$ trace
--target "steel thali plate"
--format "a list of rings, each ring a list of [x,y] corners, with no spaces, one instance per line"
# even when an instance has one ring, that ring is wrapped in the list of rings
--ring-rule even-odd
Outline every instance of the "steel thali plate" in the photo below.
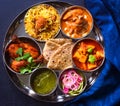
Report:
[[[57,87],[57,90],[53,94],[49,96],[43,97],[37,95],[30,89],[29,80],[30,75],[17,75],[9,70],[5,65],[6,72],[7,71],[9,76],[11,80],[18,89],[25,94],[35,99],[40,101],[51,102],[63,102],[71,100],[75,98],[76,97],[72,97],[64,95]],[[9,27],[6,33],[4,41],[4,45],[3,50],[4,48],[11,38],[12,35],[15,34],[18,36],[28,36],[25,32],[24,26],[24,22],[23,20],[26,13],[28,9],[32,7],[32,6],[30,7],[19,14],[13,21]],[[102,71],[101,67],[100,69],[93,72],[89,73],[86,72],[85,74],[87,77],[87,86],[84,92],[85,92],[93,85],[101,71]],[[72,4],[67,3],[63,2],[53,1],[55,2],[43,2],[41,3],[49,4],[56,8],[59,12],[60,14],[68,7],[72,5]],[[88,37],[92,38],[98,41],[104,46],[103,38],[98,27],[97,27],[95,23],[94,24],[94,25],[93,29],[89,35]],[[40,43],[39,41],[40,46],[43,47],[44,47],[44,43],[42,42]],[[62,37],[62,35],[61,30],[58,36],[58,37]],[[35,5],[37,5],[36,3]]]

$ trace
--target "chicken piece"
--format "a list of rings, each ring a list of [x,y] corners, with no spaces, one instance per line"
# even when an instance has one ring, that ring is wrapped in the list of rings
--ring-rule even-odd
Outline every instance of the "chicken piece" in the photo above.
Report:
[[[11,58],[15,58],[18,57],[18,54],[16,53],[19,47],[20,47],[19,44],[10,44],[10,45],[7,50],[8,51]]]
[[[56,15],[53,15],[51,18],[52,21],[56,21],[57,18]]]
[[[29,44],[30,43],[21,43],[20,46],[21,47],[24,49],[24,53],[30,53],[30,54],[34,59],[38,57],[39,55],[39,53],[37,49]]]
[[[37,32],[39,31],[40,32],[44,30],[42,29],[46,29],[47,21],[44,17],[42,17],[42,16],[38,18],[35,22],[35,28]]]
[[[43,63],[44,61],[45,60],[43,55],[40,55],[37,59],[33,60],[33,62],[38,63]]]
[[[74,9],[70,12],[75,16],[83,15],[84,11],[81,9]]]
[[[70,28],[68,32],[68,34],[72,36],[73,32],[74,34],[74,29],[72,28]]]
[[[37,49],[31,46],[23,51],[25,52],[23,53],[30,53],[30,54],[34,59],[38,57],[39,55],[39,53]]]
[[[83,13],[83,11],[79,9],[74,9],[69,11],[64,15],[63,20],[68,20],[78,16],[78,15],[82,15]]]
[[[63,18],[63,20],[70,20],[68,19],[73,17],[72,16],[71,12],[69,12],[65,14]]]
[[[24,49],[28,49],[31,45],[28,43],[21,42],[20,45],[20,47]]]
[[[19,72],[20,72],[20,68],[23,67],[25,67],[28,63],[28,62],[24,60],[20,61],[13,60],[11,64],[11,67],[14,71]]]
[[[21,43],[20,39],[16,36],[18,35],[14,35],[11,37],[12,41],[13,42],[18,44]]]
[[[74,23],[76,24],[74,25],[78,25],[78,26],[83,23],[84,19],[83,16],[79,15],[80,16],[75,16],[77,17]]]

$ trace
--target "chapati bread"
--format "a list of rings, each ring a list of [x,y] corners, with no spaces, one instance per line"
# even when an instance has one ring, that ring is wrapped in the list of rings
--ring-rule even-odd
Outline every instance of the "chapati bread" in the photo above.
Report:
[[[50,41],[47,41],[44,47],[43,51],[43,55],[45,59],[45,60],[49,61],[49,60],[51,56],[57,49],[57,47],[58,49],[60,45]]]
[[[64,44],[66,43],[70,43],[73,41],[70,39],[58,38],[56,39],[51,39],[47,41],[46,41],[43,51],[43,55],[45,59],[45,60],[49,61],[50,58],[53,53],[60,47]]]
[[[71,52],[72,54],[73,43],[66,43],[64,44],[58,48],[55,52],[55,53],[52,54],[48,62],[47,67],[51,69],[59,70],[63,70],[69,68],[71,68],[73,66],[72,63],[72,59]]]
[[[66,43],[71,43],[73,41],[71,39],[63,38],[59,38],[55,39],[51,39],[48,41],[51,41],[55,43],[60,45],[60,46]]]

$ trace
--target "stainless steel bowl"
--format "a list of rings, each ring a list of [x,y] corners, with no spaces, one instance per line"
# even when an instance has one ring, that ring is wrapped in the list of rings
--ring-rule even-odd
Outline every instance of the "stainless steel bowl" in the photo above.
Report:
[[[81,6],[73,5],[75,6],[71,6],[65,9],[63,12],[61,16],[60,23],[61,30],[64,36],[68,38],[70,38],[74,40],[76,40],[80,39],[89,35],[93,28],[93,18],[91,14],[85,7]],[[80,14],[75,13],[77,14],[73,14],[69,12],[74,10],[81,11],[82,11],[82,12],[87,14],[87,16],[79,13]],[[89,27],[88,26],[91,28],[87,29],[87,32],[83,33],[82,34],[83,27],[84,29],[83,25],[86,26],[84,25],[89,25],[85,27]],[[66,23],[66,25],[69,24],[68,27],[69,25],[68,31],[69,29],[69,33],[67,33],[64,31],[68,29],[67,28],[63,30],[63,25],[64,27]],[[77,32],[78,33],[80,33],[78,34],[82,33],[80,37],[74,38],[74,36],[70,36],[76,33]],[[75,32],[75,30],[72,30],[72,26],[74,26],[74,28],[77,28],[77,31]],[[88,16],[89,18],[91,20],[88,20]],[[65,18],[66,13],[67,15]],[[73,17],[70,19],[68,18]],[[69,19],[68,20],[68,21],[65,20]],[[76,21],[78,20],[79,22]],[[61,24],[63,23],[64,25]],[[72,32],[73,34],[71,34]]]
[[[3,56],[3,57],[5,64],[10,71],[16,74],[24,75],[20,73],[13,70],[10,65],[11,65],[12,59],[9,55],[8,50],[7,52],[7,47],[8,49],[9,45],[16,43],[15,42],[14,40],[10,40],[6,45],[4,49]],[[25,42],[30,44],[38,50],[39,54],[41,54],[41,48],[37,42],[33,39],[29,37],[21,36],[16,38],[18,39],[22,42]],[[32,73],[37,67],[38,69],[39,64],[39,62],[35,69],[32,70]],[[30,73],[26,73],[24,74],[28,74]]]
[[[67,68],[69,69],[65,69],[64,72],[63,70],[59,76],[59,81],[58,85],[60,90],[61,90],[61,93],[62,91],[64,95],[72,97],[75,96],[79,95],[84,92],[85,89],[87,85],[87,79],[85,74],[80,70],[76,68]],[[71,70],[71,72],[74,71],[78,76],[79,74],[82,78],[82,81],[83,81],[82,85],[79,86],[83,86],[81,87],[83,88],[80,87],[80,91],[72,91],[75,93],[71,94],[69,93],[71,92],[65,93],[63,90],[62,82],[63,76],[64,75],[66,75],[65,74],[70,72]],[[69,82],[68,80],[73,80],[70,78],[66,80]],[[80,84],[81,83],[80,81],[79,85]],[[75,77],[74,75],[73,77]],[[66,76],[64,76],[64,77],[65,77]],[[75,82],[74,81],[74,83],[75,83]],[[68,85],[68,84],[67,83],[67,85]],[[77,92],[77,93],[76,94],[76,92]]]
[[[72,59],[74,66],[85,72],[92,72],[98,70],[100,67],[101,69],[101,67],[103,64],[105,60],[105,52],[104,48],[101,43],[95,40],[96,39],[88,38],[84,38],[80,40],[79,40],[75,43],[73,48],[72,51]],[[83,47],[82,49],[86,50],[87,53],[86,54],[88,55],[86,60],[88,63],[88,59],[89,55],[91,55],[98,56],[96,55],[95,55],[97,51],[99,48],[102,52],[102,56],[104,56],[99,58],[103,58],[99,60],[98,58],[98,63],[100,64],[97,64],[97,67],[89,69],[89,70],[84,68],[79,65],[75,63],[76,60],[79,61],[76,59],[77,60],[73,59],[73,55],[76,48],[78,49],[78,46],[81,45],[81,42],[85,42],[87,45],[92,45],[90,44],[87,42],[91,42],[93,43],[91,44],[95,46],[95,50],[92,52],[94,53],[88,53],[86,49],[86,48]],[[97,50],[96,49],[97,47]],[[95,51],[95,54],[94,52]],[[86,65],[86,62],[85,63]]]
[[[30,85],[32,89],[37,95],[42,96],[48,96],[54,93],[57,87],[58,81],[56,73],[52,70],[48,68],[39,68],[37,69],[31,74],[30,79]],[[48,78],[50,78],[49,76],[52,75],[52,77],[50,77],[55,79],[54,83],[54,87],[49,91],[45,90],[47,91],[43,91],[46,92],[44,93],[41,91],[37,91],[43,88],[41,86],[43,83],[40,81],[44,81],[44,87],[50,87],[47,85],[51,84],[52,86],[53,82],[53,80]],[[45,81],[47,77],[48,79],[48,80],[45,84]],[[48,75],[45,75],[45,71],[47,74]],[[44,75],[44,77],[40,76],[43,75]],[[51,80],[52,82],[52,83],[50,82]],[[36,86],[37,88],[34,87]],[[35,85],[36,83],[37,85]]]
[[[60,14],[58,10],[53,6],[49,4],[40,3],[42,4],[37,4],[33,6],[30,7],[27,11],[24,17],[24,23],[25,29],[25,33],[36,40],[40,42],[45,42],[50,39],[53,38],[57,37],[58,33],[59,35],[60,29]],[[35,23],[38,21],[35,21],[40,19],[42,21],[39,21],[37,25],[40,26],[40,24],[43,28],[40,29],[39,27],[36,31]],[[45,37],[47,37],[48,35],[48,38],[51,33],[52,35],[52,37],[45,39]],[[44,39],[41,38],[41,36],[44,36]],[[57,30],[55,30],[56,28],[57,26]],[[39,18],[42,17],[42,19]],[[45,22],[46,24],[46,25],[44,24]],[[45,8],[45,12],[44,10]],[[46,11],[47,9],[47,13]],[[54,9],[54,13],[53,11]],[[34,18],[33,16],[34,14]],[[47,27],[44,27],[45,26]]]

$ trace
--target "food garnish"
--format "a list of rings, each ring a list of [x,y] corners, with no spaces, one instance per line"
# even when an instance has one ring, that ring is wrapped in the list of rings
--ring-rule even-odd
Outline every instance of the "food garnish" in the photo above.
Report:
[[[94,52],[93,51],[93,48],[88,48],[87,52],[90,53]]]
[[[18,48],[17,52],[15,53],[17,54],[21,56],[22,56],[23,50],[22,48]]]
[[[95,64],[93,63],[96,61],[96,57],[93,55],[89,55],[88,60],[88,62]]]
[[[62,84],[62,88],[64,93],[67,94],[74,95],[78,95],[83,89],[83,77],[79,74],[74,71],[74,70],[70,70],[66,72],[62,75],[60,81],[61,79]]]
[[[17,61],[23,61],[21,60],[27,61],[27,65],[22,67],[19,68],[21,69],[19,69],[21,74],[30,73],[31,73],[34,68],[36,67],[36,63],[34,62],[33,61],[33,57],[29,54],[31,53],[24,53],[22,48],[19,48],[16,53],[20,56],[14,59]]]

